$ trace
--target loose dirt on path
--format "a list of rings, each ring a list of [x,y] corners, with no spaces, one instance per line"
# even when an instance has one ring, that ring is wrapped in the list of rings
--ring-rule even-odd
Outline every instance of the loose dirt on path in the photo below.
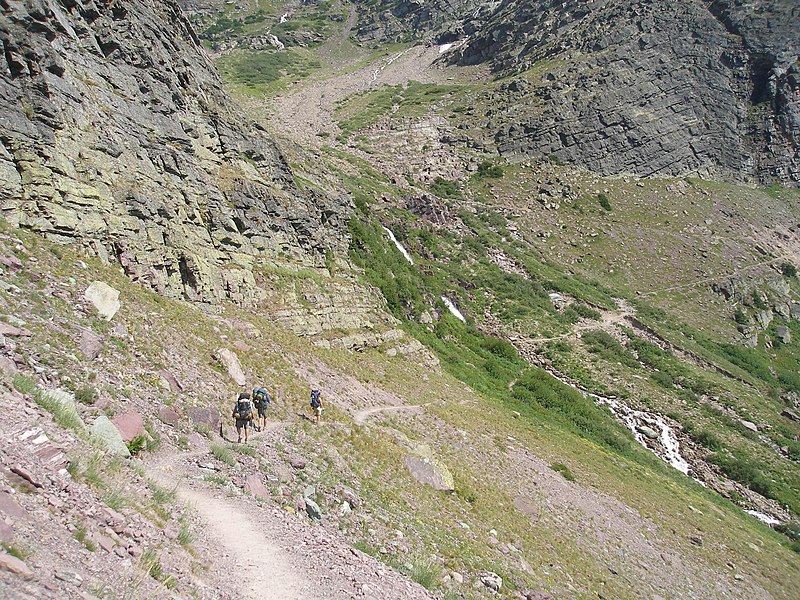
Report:
[[[207,533],[218,541],[221,548],[234,557],[241,587],[241,598],[267,600],[309,600],[320,597],[313,593],[313,587],[282,549],[268,538],[249,515],[227,501],[214,497],[210,491],[179,486],[177,490],[179,497],[191,504],[208,527]]]
[[[338,530],[338,524],[331,514],[324,512],[322,522],[314,522],[304,513],[285,510],[286,498],[281,495],[270,497],[269,492],[260,500],[242,492],[240,486],[255,479],[266,485],[266,479],[259,469],[247,468],[241,459],[235,467],[216,463],[208,451],[163,453],[147,466],[148,476],[166,488],[175,490],[178,499],[196,509],[192,547],[207,563],[207,569],[196,578],[202,597],[213,597],[219,600],[348,600],[357,597],[378,600],[428,600],[435,598],[421,586],[373,558],[351,547]],[[287,423],[271,421],[263,432],[252,435],[248,446],[261,455],[274,460],[273,444],[288,442],[282,435]],[[221,485],[205,480],[210,475],[228,483]]]

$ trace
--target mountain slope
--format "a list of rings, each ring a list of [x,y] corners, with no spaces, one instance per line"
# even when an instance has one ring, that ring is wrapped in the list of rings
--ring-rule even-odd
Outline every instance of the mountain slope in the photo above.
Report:
[[[488,62],[500,77],[514,77],[514,82],[478,101],[468,115],[500,153],[515,161],[548,156],[604,174],[673,175],[696,174],[718,178],[797,183],[800,179],[798,159],[798,68],[800,17],[794,2],[741,3],[696,1],[680,3],[636,2],[518,2],[509,0],[474,13],[468,3],[443,7],[426,3],[421,34],[445,18],[451,23],[450,33],[433,38],[441,43],[459,40],[459,47],[445,59],[451,64],[472,65]],[[362,10],[376,14],[369,3]]]

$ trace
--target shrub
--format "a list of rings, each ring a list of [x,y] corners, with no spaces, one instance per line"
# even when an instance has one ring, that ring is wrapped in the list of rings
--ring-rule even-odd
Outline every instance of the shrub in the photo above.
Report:
[[[611,204],[609,199],[606,195],[601,193],[596,196],[597,200],[600,206],[605,210],[609,212],[612,210]]]
[[[411,567],[409,573],[410,578],[430,591],[438,585],[442,575],[440,566],[430,560],[416,560],[411,563]]]
[[[574,475],[571,472],[569,468],[565,465],[561,463],[555,463],[549,466],[551,469],[561,474],[566,480],[571,481],[575,481]]]
[[[795,278],[797,275],[797,270],[794,264],[786,262],[781,265],[781,272],[785,277],[790,278]]]
[[[94,387],[88,386],[84,386],[75,391],[75,397],[77,401],[89,405],[93,405],[97,397],[97,391]]]
[[[140,434],[127,443],[128,450],[133,456],[145,448],[147,442],[147,438],[145,434]]]
[[[708,430],[701,430],[691,437],[701,445],[713,451],[720,451],[723,447],[723,443],[714,433]]]
[[[482,161],[478,167],[476,174],[478,178],[499,178],[503,177],[504,173],[502,167],[495,165],[488,161]]]
[[[461,193],[458,184],[454,181],[447,180],[441,177],[436,177],[430,188],[433,193],[441,198],[445,198],[456,199],[461,197]]]

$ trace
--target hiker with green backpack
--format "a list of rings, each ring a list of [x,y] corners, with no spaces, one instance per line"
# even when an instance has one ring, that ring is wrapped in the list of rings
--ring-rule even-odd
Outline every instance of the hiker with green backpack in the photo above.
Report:
[[[232,414],[234,419],[238,437],[237,443],[241,443],[242,439],[242,428],[244,432],[245,443],[247,443],[250,422],[253,420],[253,411],[249,393],[241,391],[238,395]]]
[[[256,429],[259,430],[259,425],[262,432],[266,427],[266,414],[267,408],[271,401],[270,395],[264,387],[254,388],[252,395],[254,404],[257,411],[257,415],[256,420],[257,424]]]

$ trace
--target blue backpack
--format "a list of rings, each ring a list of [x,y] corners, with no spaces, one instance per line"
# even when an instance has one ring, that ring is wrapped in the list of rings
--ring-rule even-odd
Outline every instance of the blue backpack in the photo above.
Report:
[[[320,392],[316,389],[312,389],[311,394],[310,403],[311,407],[315,408],[319,408],[321,404],[320,401]]]

